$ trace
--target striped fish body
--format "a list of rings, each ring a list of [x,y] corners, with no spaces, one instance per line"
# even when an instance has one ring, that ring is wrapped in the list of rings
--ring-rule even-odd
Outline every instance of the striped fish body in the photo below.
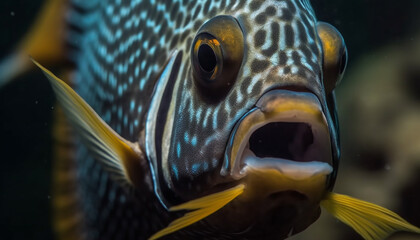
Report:
[[[325,92],[322,80],[322,45],[317,35],[316,20],[312,7],[307,0],[266,1],[254,0],[161,1],[123,0],[89,1],[71,0],[68,18],[69,33],[67,41],[71,49],[69,57],[76,66],[73,77],[76,90],[110,127],[127,140],[140,143],[140,147],[146,152],[150,165],[145,167],[144,180],[134,189],[122,186],[111,179],[107,170],[93,158],[81,143],[76,156],[78,189],[86,239],[145,239],[181,215],[168,212],[166,208],[210,193],[215,186],[226,184],[230,178],[220,173],[228,171],[226,156],[230,136],[235,126],[266,92],[275,89],[295,90],[312,93],[319,101],[326,118],[330,134],[335,170],[339,154],[333,113],[335,109],[333,97]],[[230,16],[220,20],[227,26],[236,23],[243,39],[238,43],[244,46],[243,55],[232,80],[226,83],[222,90],[204,90],[194,81],[193,47],[197,42],[198,34],[205,25],[217,16]],[[234,239],[241,235],[216,226],[210,220],[201,222],[171,235],[167,239],[186,239],[203,235],[207,239]],[[291,229],[286,226],[281,233],[275,232],[267,234],[267,238],[285,238]],[[155,129],[148,128],[148,118],[155,112]],[[168,83],[162,83],[160,79],[166,72],[172,71]],[[158,139],[152,145],[148,139],[149,134]],[[261,235],[252,233],[248,238],[261,239]],[[317,218],[312,216],[301,230]],[[161,91],[163,96],[156,100],[155,96]],[[334,172],[329,182],[333,184]],[[164,66],[172,66],[168,71]]]

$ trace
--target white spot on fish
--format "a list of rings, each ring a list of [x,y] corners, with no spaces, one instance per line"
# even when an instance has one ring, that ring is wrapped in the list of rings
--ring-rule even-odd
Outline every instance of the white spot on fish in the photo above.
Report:
[[[140,90],[143,90],[144,88],[144,86],[146,82],[147,81],[143,78],[140,82],[139,86]]]
[[[216,167],[218,160],[215,158],[213,158],[212,161],[212,167]]]
[[[298,66],[297,68],[294,64],[291,68],[292,75],[293,74],[297,74],[298,70]]]
[[[177,157],[180,158],[181,150],[181,145],[178,141],[177,146]]]
[[[197,138],[198,137],[194,136],[193,137],[191,140],[191,144],[194,146],[198,145],[197,144]]]
[[[172,165],[172,169],[176,179],[178,179],[178,170],[176,166],[174,165]]]
[[[133,100],[131,100],[130,105],[130,111],[133,112],[135,107],[135,101]]]
[[[118,118],[121,119],[122,119],[123,115],[123,112],[121,107],[119,107],[118,110]]]
[[[200,163],[196,163],[192,165],[191,169],[193,174],[197,174],[199,169],[200,169],[200,165],[202,165]]]
[[[128,116],[126,115],[124,115],[123,122],[124,126],[127,126],[128,124]]]
[[[141,70],[144,70],[146,66],[146,61],[142,61],[141,66]]]
[[[122,35],[122,30],[120,29],[119,28],[116,32],[116,38],[120,38]],[[121,46],[120,45],[120,47],[121,47]]]
[[[140,71],[139,66],[136,66],[135,69],[135,77],[138,77],[139,75],[139,69]]]
[[[208,169],[208,164],[209,163],[205,162],[204,161],[203,166],[204,171],[207,171]]]
[[[199,122],[201,117],[202,109],[203,108],[199,107],[196,112],[196,116],[195,114],[196,118],[196,122]]]
[[[114,10],[113,6],[109,6],[106,8],[106,12],[108,15],[112,15]]]

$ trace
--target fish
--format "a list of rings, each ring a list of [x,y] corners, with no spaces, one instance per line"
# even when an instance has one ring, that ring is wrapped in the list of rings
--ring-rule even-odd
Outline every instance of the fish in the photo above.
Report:
[[[189,1],[129,0],[89,1],[71,0],[47,5],[55,17],[60,14],[56,6],[68,5],[65,43],[49,39],[47,34],[39,34],[43,48],[61,49],[58,54],[46,55],[41,51],[30,53],[33,64],[45,74],[67,119],[80,141],[75,141],[75,154],[70,173],[58,175],[57,180],[66,180],[76,186],[55,199],[56,211],[62,211],[57,218],[56,229],[59,238],[100,239],[244,239],[284,239],[303,231],[319,218],[321,207],[368,239],[382,239],[397,231],[420,233],[420,229],[410,224],[395,213],[374,204],[332,192],[337,177],[340,155],[339,129],[334,90],[344,76],[348,55],[344,39],[338,30],[331,25],[317,20],[309,0],[211,0]],[[69,72],[60,78],[43,66],[45,60],[70,62]],[[10,68],[0,79],[9,79],[17,74],[16,68]],[[50,27],[55,21],[40,21],[39,30],[46,24]],[[64,181],[56,187],[58,193],[67,187]],[[58,134],[61,140],[68,134]]]

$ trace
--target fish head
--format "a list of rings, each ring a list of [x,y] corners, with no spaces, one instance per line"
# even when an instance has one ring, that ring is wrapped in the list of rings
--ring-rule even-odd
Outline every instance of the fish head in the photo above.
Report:
[[[153,149],[158,156],[152,165],[156,192],[163,204],[170,206],[216,192],[226,187],[241,183],[245,184],[244,193],[229,205],[206,220],[223,231],[251,232],[264,226],[276,229],[281,221],[284,227],[280,235],[303,230],[319,217],[319,202],[326,191],[332,188],[336,177],[340,153],[338,135],[338,124],[335,110],[334,87],[343,74],[347,60],[346,49],[340,33],[330,25],[317,22],[309,1],[255,1],[239,1],[227,10],[206,17],[202,24],[192,28],[190,37],[185,40],[185,48],[178,53],[179,62],[168,97],[170,103],[160,109],[165,109],[160,131]],[[216,219],[224,213],[228,220],[222,224]],[[246,214],[239,222],[234,220]],[[148,141],[146,127],[146,146]],[[278,219],[270,222],[266,219]]]

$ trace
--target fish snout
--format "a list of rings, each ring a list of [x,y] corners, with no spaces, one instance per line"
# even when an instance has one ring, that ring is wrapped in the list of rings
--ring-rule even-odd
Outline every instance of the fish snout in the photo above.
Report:
[[[312,92],[301,92],[282,89],[275,89],[264,94],[257,102],[254,108],[244,115],[232,131],[225,157],[224,167],[220,173],[245,185],[243,193],[239,196],[224,210],[218,211],[226,218],[231,217],[234,222],[237,232],[258,233],[262,229],[268,234],[285,237],[295,234],[303,230],[311,224],[319,217],[320,209],[320,202],[327,190],[327,183],[329,175],[333,172],[333,158],[329,127],[321,104],[317,97]],[[240,222],[233,220],[241,218]]]
[[[321,198],[319,192],[325,193],[327,176],[333,172],[332,163],[332,153],[330,135],[327,121],[320,102],[316,96],[309,92],[298,92],[289,90],[277,89],[265,93],[256,104],[254,108],[245,115],[238,123],[232,133],[230,141],[231,145],[226,154],[225,164],[226,168],[222,170],[222,174],[229,175],[237,180],[244,180],[247,184],[247,191],[255,193],[262,194],[260,185],[264,184],[265,194],[282,191],[297,191],[313,199]],[[255,187],[260,190],[251,189]]]

